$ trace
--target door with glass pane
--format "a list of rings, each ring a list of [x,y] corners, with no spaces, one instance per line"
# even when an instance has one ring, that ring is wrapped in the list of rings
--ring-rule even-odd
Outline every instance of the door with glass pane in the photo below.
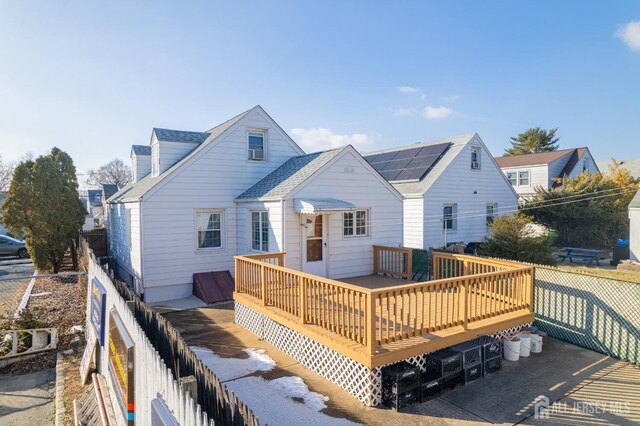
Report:
[[[303,271],[312,274],[322,276],[326,276],[326,253],[327,255],[326,232],[327,224],[325,215],[317,215],[315,216],[302,216],[303,225],[302,229],[304,234],[303,249]]]

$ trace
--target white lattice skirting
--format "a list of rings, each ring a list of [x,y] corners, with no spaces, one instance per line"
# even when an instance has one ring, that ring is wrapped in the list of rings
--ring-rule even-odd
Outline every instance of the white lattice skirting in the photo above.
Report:
[[[287,354],[306,367],[312,370],[338,386],[368,406],[375,406],[381,404],[381,367],[371,369],[301,334],[280,324],[264,315],[238,302],[235,302],[235,322],[241,325],[275,347]],[[420,367],[423,372],[426,367],[426,354],[406,359],[410,363]],[[502,331],[493,335],[499,337],[518,331],[523,326]]]

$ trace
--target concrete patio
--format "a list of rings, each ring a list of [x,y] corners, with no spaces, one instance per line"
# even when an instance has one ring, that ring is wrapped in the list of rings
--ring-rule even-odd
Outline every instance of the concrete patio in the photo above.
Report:
[[[640,424],[640,367],[550,338],[544,338],[544,352],[516,362],[503,361],[503,369],[476,382],[460,387],[425,403],[412,405],[399,413],[386,409],[366,407],[335,385],[301,365],[291,358],[233,322],[233,306],[229,304],[173,312],[165,314],[189,344],[208,348],[221,357],[246,359],[247,355],[242,349],[249,348],[265,349],[278,366],[272,371],[252,374],[268,379],[287,376],[300,376],[310,389],[329,397],[328,406],[323,412],[329,416],[372,425],[440,425],[485,423],[506,424]],[[537,419],[534,415],[535,402],[540,395],[549,399],[548,419]]]

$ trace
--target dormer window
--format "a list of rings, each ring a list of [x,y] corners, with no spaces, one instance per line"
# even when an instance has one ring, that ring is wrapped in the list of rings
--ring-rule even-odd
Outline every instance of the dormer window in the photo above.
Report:
[[[250,130],[248,133],[248,159],[254,161],[263,161],[266,159],[265,150],[266,152],[265,135],[265,131],[257,130]]]
[[[471,169],[474,170],[480,170],[480,147],[473,147],[471,151]]]

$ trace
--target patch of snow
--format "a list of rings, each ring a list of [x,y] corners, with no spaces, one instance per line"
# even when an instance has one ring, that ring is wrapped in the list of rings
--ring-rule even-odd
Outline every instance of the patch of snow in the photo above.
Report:
[[[71,327],[70,326],[70,331],[72,334],[76,334],[84,332],[84,327],[81,325],[75,325]]]
[[[311,392],[300,377],[285,377],[269,381],[259,377],[246,377],[225,383],[228,389],[234,393],[249,406],[262,423],[277,425],[297,425],[314,426],[333,425],[342,426],[358,424],[345,419],[332,417],[318,410],[326,407],[325,402],[328,398],[315,392]],[[294,401],[294,397],[302,398],[306,402],[302,403]]]
[[[43,292],[39,293],[33,293],[29,296],[31,297],[33,297],[46,296],[52,294],[51,292]]]
[[[271,371],[276,365],[275,361],[267,355],[265,349],[255,349],[251,348],[242,350],[250,357],[246,359],[226,358],[218,356],[214,352],[207,348],[192,346],[191,349],[202,362],[214,372],[214,373],[221,381],[225,381],[239,378],[260,371]]]
[[[316,411],[320,411],[326,407],[325,401],[329,401],[328,397],[315,392],[310,391],[306,384],[304,382],[302,378],[295,376],[289,376],[276,379],[269,382],[270,385],[280,390],[291,397],[295,397],[303,399],[305,404]]]

